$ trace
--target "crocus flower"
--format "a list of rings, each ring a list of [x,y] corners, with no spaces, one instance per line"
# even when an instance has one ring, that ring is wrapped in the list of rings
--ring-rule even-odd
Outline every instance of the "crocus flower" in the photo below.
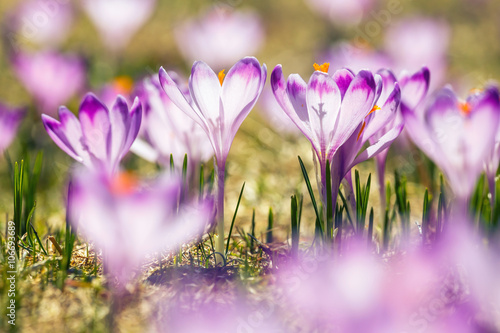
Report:
[[[429,103],[422,114],[411,110],[403,104],[402,111],[407,131],[414,143],[438,165],[447,177],[456,196],[459,209],[467,207],[467,202],[482,171],[484,164],[493,150],[499,122],[500,110],[499,92],[495,86],[488,86],[484,91],[469,96],[466,101],[460,101],[449,86],[439,91]]]
[[[27,112],[23,109],[14,109],[0,103],[0,155],[3,154],[4,150],[9,146],[15,137],[18,127]]]
[[[113,50],[118,50],[125,47],[133,36],[149,18],[153,12],[156,4],[156,0],[82,0],[83,7],[99,31],[105,45]]]
[[[495,181],[497,171],[500,163],[500,127],[495,137],[495,141],[493,149],[489,157],[486,161],[484,167],[486,176],[489,186],[489,190],[491,194],[491,204],[495,206],[496,186],[496,179]]]
[[[255,104],[262,91],[266,80],[267,70],[265,65],[261,66],[257,59],[253,57],[246,57],[239,61],[228,71],[226,76],[222,70],[217,76],[206,63],[199,61],[194,63],[189,80],[189,89],[192,102],[188,101],[182,91],[164,69],[160,69],[159,77],[161,85],[172,102],[180,109],[198,123],[207,134],[215,153],[215,165],[217,177],[217,214],[218,230],[219,234],[216,251],[222,253],[224,246],[224,227],[223,222],[225,165],[227,157],[234,138],[240,126]]]
[[[393,69],[397,71],[407,70],[411,72],[417,71],[424,65],[429,68],[433,76],[430,89],[432,91],[443,84],[446,75],[447,65],[446,59],[450,37],[450,29],[447,23],[443,21],[420,17],[414,17],[405,19],[390,25],[385,37],[385,49],[392,59],[394,63]]]
[[[31,54],[20,52],[15,53],[13,60],[13,67],[19,79],[34,98],[40,112],[54,114],[59,105],[66,103],[71,97],[80,91],[84,87],[86,80],[86,72],[85,65],[80,57],[73,55],[65,55],[51,51],[44,51]]]
[[[380,77],[373,75],[370,71],[364,70],[355,75],[347,69],[338,70],[332,76],[328,75],[328,63],[321,66],[315,64],[316,71],[312,74],[307,84],[298,74],[291,74],[286,82],[284,78],[281,65],[277,65],[271,74],[271,86],[277,101],[285,112],[311,143],[314,151],[319,162],[321,179],[321,190],[324,205],[326,208],[326,162],[330,161],[332,173],[337,166],[340,173],[344,167],[335,165],[332,160],[341,147],[348,142],[348,145],[358,145],[361,136],[367,140],[370,132],[362,133],[365,118],[373,111],[377,112],[375,106],[381,92],[382,84]],[[388,104],[389,108],[385,110],[384,114],[394,107],[393,103],[399,103],[399,91],[396,91]],[[332,200],[336,200],[337,191],[332,188]],[[345,168],[353,162],[352,158],[345,163]],[[371,154],[370,149],[364,153],[368,159]],[[353,153],[355,158],[360,147]],[[368,120],[372,119],[372,115]]]
[[[191,172],[194,172],[194,167],[200,163],[209,160],[213,155],[213,150],[206,133],[196,122],[177,107],[169,98],[161,87],[158,76],[147,78],[141,84],[139,97],[143,106],[144,114],[142,125],[143,134],[146,140],[138,145],[136,140],[131,150],[140,156],[153,162],[156,162],[164,166],[170,166],[170,156],[172,155],[175,167],[180,170],[183,164],[184,157],[187,153],[188,161],[188,166]],[[187,100],[190,100],[189,91],[186,84],[182,89]],[[175,77],[175,73],[170,73],[170,77]],[[181,87],[180,80],[176,80]],[[150,154],[151,150],[154,154]]]
[[[59,109],[59,121],[43,113],[42,118],[46,131],[55,143],[70,156],[87,167],[98,170],[104,170],[110,174],[116,171],[121,160],[129,150],[138,133],[141,124],[142,110],[141,105],[137,97],[129,111],[127,103],[123,97],[118,96],[112,108],[109,109],[90,93],[85,96],[80,106],[79,119],[69,110],[65,106]]]
[[[13,35],[11,36],[16,43],[24,43],[25,40],[36,44],[40,46],[55,46],[61,43],[67,37],[74,19],[74,12],[71,2],[67,1],[37,0],[30,0],[26,1],[22,1],[18,7],[14,11],[8,26],[12,31]]]
[[[175,35],[179,49],[186,60],[190,63],[196,60],[201,60],[205,62],[213,68],[222,68],[227,67],[233,64],[244,56],[254,54],[258,51],[264,40],[264,32],[259,18],[257,14],[252,12],[245,12],[221,10],[211,10],[202,17],[195,20],[189,20],[175,29]]]
[[[366,13],[376,4],[377,0],[353,0],[349,1],[335,0],[308,0],[307,2],[310,7],[319,14],[331,20],[332,23],[343,25],[354,25],[360,23]]]
[[[399,80],[396,77],[390,70],[381,70],[377,73],[383,78],[383,88],[380,100],[385,100],[389,93],[389,87],[394,87],[398,83],[401,88],[401,104],[405,104],[406,108],[413,110],[417,110],[424,100],[427,95],[430,79],[430,71],[425,66],[421,70],[411,75],[403,72]],[[389,147],[378,153],[375,157],[378,176],[381,206],[384,211],[386,206],[385,199],[385,166]],[[400,124],[403,125],[403,119],[398,108],[396,116],[377,132],[368,140],[373,144],[392,129]]]
[[[139,182],[133,175],[124,173],[117,174],[112,177],[87,170],[79,170],[73,175],[71,195],[71,222],[91,241],[103,252],[105,269],[112,278],[116,278],[122,288],[131,280],[132,274],[145,260],[145,255],[165,250],[174,252],[180,246],[199,237],[209,225],[212,216],[213,204],[210,199],[190,202],[179,202],[181,187],[181,180],[170,175],[164,175],[152,182]]]

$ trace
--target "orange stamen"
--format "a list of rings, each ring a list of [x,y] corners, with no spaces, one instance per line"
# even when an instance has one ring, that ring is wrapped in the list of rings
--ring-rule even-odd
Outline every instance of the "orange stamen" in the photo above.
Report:
[[[366,122],[363,121],[362,127],[357,137],[357,141],[358,141],[364,130],[366,125]]]
[[[469,103],[465,102],[463,103],[459,103],[459,108],[461,112],[465,115],[469,115],[472,109],[471,105]]]
[[[138,181],[136,177],[132,173],[128,172],[121,172],[113,178],[110,185],[110,189],[111,193],[124,195],[132,193],[138,185]]]
[[[132,91],[134,83],[132,79],[130,77],[123,75],[125,76],[122,76],[116,77],[113,83],[114,88],[117,90],[118,94],[128,95]]]
[[[329,68],[330,64],[328,63],[324,63],[321,65],[316,64],[318,63],[314,63],[313,66],[316,71],[320,71],[326,73],[328,73]]]
[[[226,74],[224,72],[225,70],[224,69],[222,70],[218,73],[218,78],[221,85],[222,86],[224,79]]]
[[[372,109],[367,115],[367,116],[376,111],[381,109],[379,106],[375,105]]]

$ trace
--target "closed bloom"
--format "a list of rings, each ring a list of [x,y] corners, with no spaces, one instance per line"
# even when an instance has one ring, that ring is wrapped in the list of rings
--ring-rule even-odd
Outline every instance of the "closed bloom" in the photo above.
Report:
[[[153,77],[147,78],[141,83],[139,96],[143,106],[144,114],[142,125],[142,131],[145,141],[136,141],[132,147],[132,151],[140,156],[153,162],[157,162],[164,166],[170,165],[170,156],[172,155],[174,161],[174,165],[178,168],[182,167],[183,161],[186,153],[188,157],[188,166],[193,172],[195,167],[201,162],[209,160],[213,155],[213,150],[207,135],[200,125],[177,107],[170,99],[162,89],[157,76]],[[189,92],[186,85],[182,90],[186,99],[190,99]],[[176,73],[170,73],[172,77]]]
[[[80,106],[79,119],[69,110],[65,107],[59,108],[59,121],[47,115],[42,115],[42,119],[47,132],[54,142],[65,152],[70,156],[87,167],[98,170],[105,170],[108,174],[116,171],[121,160],[129,150],[137,135],[141,124],[142,110],[141,105],[137,97],[129,111],[126,100],[119,95],[110,110],[93,95],[88,93]]]
[[[224,246],[224,230],[223,219],[225,166],[227,157],[234,138],[240,126],[255,104],[263,89],[267,74],[266,65],[261,65],[255,57],[245,57],[234,65],[225,75],[223,70],[217,76],[206,63],[199,61],[194,63],[189,80],[190,103],[179,87],[162,67],[159,75],[161,85],[172,102],[200,125],[207,134],[215,153],[216,158],[214,162],[217,176],[217,209],[219,238],[216,247],[216,251],[222,253]]]
[[[15,137],[18,127],[27,112],[23,109],[14,109],[0,103],[0,154],[2,154],[5,150],[11,143]]]
[[[71,208],[71,221],[80,231],[102,251],[106,271],[123,286],[130,281],[134,273],[145,260],[145,255],[165,250],[174,251],[180,246],[197,238],[205,231],[212,218],[213,204],[211,200],[178,203],[181,189],[181,180],[176,177],[164,175],[152,182],[140,182],[130,174],[118,174],[111,177],[86,170],[78,170],[73,178],[69,204]]]
[[[54,114],[59,105],[66,103],[70,98],[83,89],[86,82],[86,72],[85,65],[80,57],[73,55],[65,55],[51,51],[44,51],[32,54],[20,52],[16,53],[13,59],[13,66],[17,76],[36,101],[38,110],[43,113]]]
[[[264,33],[262,25],[257,14],[252,12],[226,11],[224,10],[212,10],[199,19],[193,20],[189,20],[175,30],[175,35],[179,49],[186,60],[190,62],[201,59],[213,68],[223,68],[233,64],[244,56],[254,54],[258,51],[264,40]]]
[[[124,48],[133,36],[149,18],[153,12],[156,4],[156,0],[82,0],[84,9],[99,31],[106,46],[113,50],[118,50]]]
[[[451,88],[447,87],[439,91],[430,102],[422,113],[413,111],[403,104],[402,111],[407,131],[414,143],[432,159],[441,169],[447,177],[454,192],[459,202],[463,203],[468,200],[483,169],[484,164],[493,150],[495,139],[497,133],[500,116],[500,105],[498,89],[494,86],[488,86],[484,91],[471,95],[464,101],[459,100]]]

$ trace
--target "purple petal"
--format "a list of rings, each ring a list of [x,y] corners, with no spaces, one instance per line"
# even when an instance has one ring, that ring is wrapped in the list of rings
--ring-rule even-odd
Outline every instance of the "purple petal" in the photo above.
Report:
[[[427,94],[429,88],[430,80],[430,72],[427,67],[423,67],[422,69],[410,76],[403,76],[400,81],[402,89],[402,102],[410,109],[414,109],[423,101]]]
[[[397,137],[399,136],[403,129],[403,124],[397,126],[390,130],[384,135],[375,143],[367,148],[366,150],[359,154],[349,167],[348,169],[350,169],[356,165],[362,162],[375,156],[388,148]]]
[[[125,143],[121,154],[120,159],[126,154],[136,139],[140,129],[142,121],[142,106],[138,98],[136,97],[132,106],[129,113],[130,119],[130,126],[127,135]]]
[[[111,126],[110,142],[108,144],[108,154],[112,163],[116,163],[119,159],[123,149],[127,136],[128,132],[130,128],[130,117],[126,100],[122,96],[118,96],[116,100],[109,113],[109,118]]]
[[[224,111],[224,120],[226,129],[231,129],[231,136],[234,137],[234,135],[243,121],[254,106],[262,90],[263,84],[262,79],[263,75],[262,71],[266,72],[265,67],[262,69],[257,59],[252,57],[246,57],[235,64],[228,72],[225,78],[222,86],[221,99]],[[265,84],[265,76],[264,81]]]
[[[291,101],[287,92],[287,84],[283,76],[282,69],[282,65],[277,65],[271,74],[271,87],[276,100],[280,106],[283,110],[308,139],[310,139],[312,135],[309,123],[308,114],[306,113],[302,113],[298,114]],[[300,87],[300,81],[302,81],[295,80],[294,82],[298,84],[297,88]]]
[[[372,73],[368,71],[362,70],[356,76],[351,83],[342,102],[341,108],[337,125],[333,139],[333,144],[337,147],[344,143],[351,135],[372,109],[376,94],[376,84],[375,79]]]
[[[163,89],[171,101],[181,110],[187,115],[200,125],[208,134],[209,132],[206,120],[198,111],[193,109],[188,101],[185,96],[174,81],[162,66],[159,72],[159,77],[160,83]]]
[[[313,145],[324,154],[327,148],[331,143],[337,121],[342,100],[340,90],[332,77],[325,73],[316,70],[312,75],[309,81],[306,95],[307,105],[311,127],[314,134],[314,140]]]
[[[43,114],[42,119],[45,129],[54,142],[65,152],[70,156],[79,162],[86,164],[90,162],[88,154],[85,150],[82,143],[83,139],[82,130],[79,122],[75,115],[65,107],[61,107],[59,110],[59,114],[60,122],[47,115]]]
[[[401,90],[398,84],[396,83],[391,93],[385,102],[380,109],[373,112],[365,119],[366,124],[367,124],[361,137],[362,142],[366,142],[370,138],[384,128],[390,122],[396,117],[396,113],[400,103],[401,97]]]
[[[201,61],[194,62],[189,80],[189,86],[191,97],[201,113],[208,123],[213,124],[219,124],[221,120],[224,116],[221,112],[221,103],[220,99],[221,93],[221,85],[217,76],[207,64]]]
[[[401,104],[401,110],[402,116],[404,120],[405,130],[409,135],[412,141],[428,156],[437,164],[441,166],[439,156],[441,156],[441,150],[439,146],[432,140],[431,135],[428,129],[425,125],[422,119],[421,119],[411,110],[404,106],[406,105]]]
[[[95,95],[88,93],[84,99],[80,107],[79,118],[85,143],[90,154],[101,161],[109,161],[108,149],[107,147],[108,141],[111,131],[109,112],[105,105],[100,102]]]
[[[337,70],[333,75],[333,79],[336,83],[341,93],[341,95],[342,99],[343,99],[348,88],[355,76],[354,75],[349,69],[343,69]]]
[[[387,69],[382,69],[377,72],[377,73],[382,79],[383,86],[382,88],[382,92],[378,103],[384,103],[389,97],[393,91],[396,83],[397,79],[393,72]]]

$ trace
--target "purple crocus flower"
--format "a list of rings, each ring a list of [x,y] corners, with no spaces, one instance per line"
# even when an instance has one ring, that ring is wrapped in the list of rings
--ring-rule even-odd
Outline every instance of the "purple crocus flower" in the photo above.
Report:
[[[133,36],[149,18],[153,12],[156,4],[156,0],[82,0],[83,7],[99,31],[106,46],[115,51],[124,48]]]
[[[73,55],[65,55],[51,51],[44,51],[31,54],[20,52],[15,54],[13,60],[13,67],[18,77],[25,87],[35,99],[39,111],[45,113],[53,115],[58,106],[67,102],[70,98],[81,90],[85,84],[86,80],[86,72],[84,63],[80,57]]]
[[[226,76],[222,70],[217,76],[206,63],[199,61],[194,63],[189,80],[189,89],[192,102],[190,103],[176,83],[162,67],[159,76],[161,85],[172,102],[201,126],[208,136],[215,153],[215,165],[217,177],[217,214],[218,230],[219,234],[216,251],[223,253],[224,243],[224,215],[223,211],[224,205],[224,184],[226,160],[234,138],[240,126],[255,104],[262,91],[266,80],[267,70],[265,65],[261,65],[255,57],[246,57],[239,61],[228,71]]]
[[[380,149],[371,148],[358,156],[356,161],[356,156],[363,143],[376,132],[371,130],[372,125],[375,130],[386,123],[379,121],[370,113],[378,108],[374,106],[380,95],[382,87],[382,82],[379,76],[374,76],[370,71],[364,70],[355,75],[347,69],[338,70],[332,76],[328,75],[328,63],[321,66],[315,65],[316,71],[312,74],[307,84],[298,74],[293,74],[285,81],[282,71],[281,65],[277,65],[271,74],[271,84],[275,97],[285,112],[311,143],[319,162],[321,179],[321,192],[324,204],[326,200],[326,163],[328,159],[331,163],[331,170],[338,170],[338,178],[342,179],[350,165],[370,157]],[[381,112],[385,115],[391,114],[399,102],[399,88],[396,88],[387,103],[387,108]],[[374,122],[369,127],[369,131],[363,132],[364,122],[366,117],[369,123]],[[332,199],[336,200],[338,189],[332,188]],[[345,143],[346,147],[339,155],[338,152]],[[337,153],[338,160],[333,160]],[[385,145],[381,142],[379,148]],[[341,157],[346,154],[350,156]]]
[[[23,109],[14,109],[0,103],[0,156],[11,143],[15,137],[18,127],[26,114],[26,111]]]
[[[403,104],[402,111],[407,131],[414,143],[438,165],[447,177],[457,199],[458,208],[466,209],[468,200],[483,169],[484,164],[493,150],[500,117],[500,105],[498,88],[489,85],[483,92],[469,96],[466,101],[461,102],[449,87],[440,90],[429,103],[422,114],[411,110]]]
[[[116,278],[122,288],[130,281],[133,273],[145,260],[145,255],[164,250],[175,251],[180,246],[197,238],[205,231],[212,219],[213,203],[210,199],[178,203],[181,190],[181,179],[166,174],[151,182],[139,182],[133,175],[124,173],[114,175],[113,177],[83,169],[76,172],[72,180],[72,187],[70,199],[71,222],[91,241],[102,250],[106,270],[112,278]]]
[[[199,163],[209,160],[214,154],[206,133],[196,122],[177,107],[169,98],[163,90],[157,76],[152,76],[144,80],[140,87],[140,99],[143,105],[144,113],[142,129],[146,141],[142,142],[137,139],[132,147],[132,151],[144,158],[165,166],[170,165],[170,156],[172,155],[175,167],[179,169],[183,166],[184,155],[188,155],[188,166],[192,172]],[[186,84],[182,89],[186,99],[190,100],[188,88]],[[175,78],[175,73],[170,72],[170,76]],[[180,80],[176,80],[177,84],[181,86]]]
[[[248,11],[231,11],[218,9],[207,12],[202,18],[194,20],[189,20],[174,30],[178,47],[181,53],[188,62],[192,63],[193,61],[201,59],[213,68],[222,68],[230,66],[243,57],[250,54],[254,54],[258,51],[264,40],[264,32],[259,16],[255,13]]]
[[[126,100],[122,97],[118,96],[112,108],[109,109],[90,93],[85,96],[80,107],[79,119],[69,110],[65,106],[59,109],[59,121],[43,113],[42,118],[46,131],[55,143],[70,156],[87,167],[98,170],[104,170],[110,174],[116,172],[121,160],[129,150],[137,135],[141,124],[142,110],[141,105],[137,97],[129,111]]]
[[[391,71],[387,70],[381,70],[377,73],[383,78],[383,88],[380,100],[385,100],[389,93],[389,89],[397,84],[401,87],[401,103],[407,108],[411,110],[418,110],[427,95],[430,79],[430,71],[425,66],[421,70],[411,75],[405,72],[401,75],[399,81]],[[378,153],[375,157],[378,176],[380,199],[382,208],[384,211],[386,206],[385,199],[385,166],[389,147]],[[396,115],[383,127],[368,140],[373,144],[392,129],[397,126],[401,125],[404,123],[399,107]]]

